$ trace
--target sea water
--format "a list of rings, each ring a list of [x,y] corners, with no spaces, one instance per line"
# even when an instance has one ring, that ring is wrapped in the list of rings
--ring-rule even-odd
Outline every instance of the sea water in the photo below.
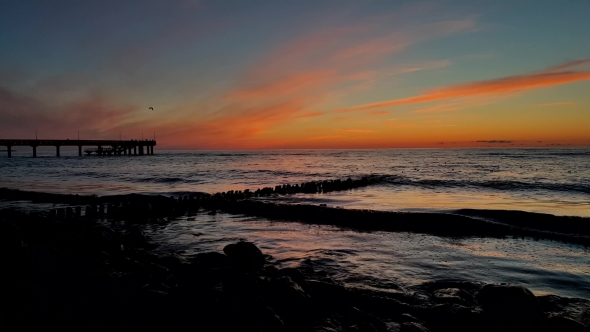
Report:
[[[398,211],[450,211],[461,208],[518,210],[586,217],[590,217],[590,148],[570,149],[428,149],[350,150],[214,151],[159,151],[153,156],[77,157],[77,151],[64,151],[59,159],[50,150],[33,159],[28,151],[18,151],[13,158],[0,157],[0,187],[58,193],[91,194],[101,195],[135,193],[180,195],[192,192],[215,192],[231,190],[254,189],[282,184],[293,184],[316,180],[355,178],[370,175],[383,175],[383,182],[364,188],[326,194],[304,194],[270,197],[285,203],[326,204],[330,206]],[[253,241],[280,266],[296,266],[310,264],[345,284],[384,290],[410,287],[426,281],[441,280],[459,280],[518,283],[530,288],[534,293],[590,298],[590,248],[555,241],[514,238],[503,239],[476,237],[453,238],[402,232],[359,232],[331,226],[275,221],[220,213],[213,215],[201,211],[171,221],[163,225],[146,225],[144,231],[161,246],[157,250],[178,253],[188,258],[197,253],[207,251],[221,251],[225,245],[240,240]],[[0,202],[5,206],[18,206],[19,203]],[[52,204],[39,204],[45,210]],[[113,229],[123,225],[112,223]]]

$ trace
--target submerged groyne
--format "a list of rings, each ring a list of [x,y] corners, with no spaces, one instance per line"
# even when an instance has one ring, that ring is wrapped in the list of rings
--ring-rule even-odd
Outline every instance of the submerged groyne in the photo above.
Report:
[[[68,206],[51,209],[46,213],[49,218],[60,220],[86,219],[98,217],[124,221],[128,223],[164,223],[176,217],[204,209],[214,213],[221,212],[254,216],[271,220],[290,221],[329,225],[367,231],[413,232],[447,236],[482,236],[503,237],[507,236],[549,239],[586,245],[590,245],[590,218],[574,217],[565,217],[517,211],[475,210],[461,210],[444,213],[413,213],[335,208],[324,205],[300,204],[283,204],[265,200],[269,195],[291,195],[306,190],[310,192],[329,192],[339,190],[349,190],[380,182],[379,177],[367,177],[356,180],[313,181],[295,185],[285,185],[251,191],[231,191],[213,194],[201,193],[193,193],[179,197],[131,194],[127,195],[97,196],[68,195],[31,192],[6,189],[0,189],[0,199],[9,200],[28,200],[34,202],[59,204]]]

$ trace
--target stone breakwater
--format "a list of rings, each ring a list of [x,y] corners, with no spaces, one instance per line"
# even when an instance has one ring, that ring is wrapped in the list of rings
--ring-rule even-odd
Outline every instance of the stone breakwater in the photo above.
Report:
[[[2,287],[2,323],[6,330],[74,330],[215,331],[308,331],[313,332],[358,331],[382,332],[393,331],[590,331],[590,301],[554,296],[536,296],[522,286],[505,284],[499,285],[475,282],[433,282],[407,288],[398,286],[386,291],[375,291],[362,288],[347,287],[333,280],[311,261],[305,261],[297,268],[279,268],[251,242],[239,242],[225,246],[222,252],[204,252],[188,257],[153,252],[155,245],[141,231],[134,222],[122,221],[116,230],[102,224],[94,217],[49,218],[43,213],[26,213],[3,209],[0,213],[0,241],[4,280]]]

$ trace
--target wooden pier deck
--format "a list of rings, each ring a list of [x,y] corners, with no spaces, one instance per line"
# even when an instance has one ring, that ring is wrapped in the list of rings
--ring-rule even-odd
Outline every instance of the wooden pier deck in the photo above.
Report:
[[[83,154],[83,147],[97,147],[84,150],[87,155],[95,154],[100,155],[154,155],[155,140],[68,140],[24,139],[0,139],[0,146],[6,146],[8,157],[12,157],[12,148],[16,146],[28,146],[33,148],[33,157],[37,157],[37,147],[42,146],[51,146],[56,148],[56,156],[60,158],[60,148],[63,146],[77,146],[79,157]]]

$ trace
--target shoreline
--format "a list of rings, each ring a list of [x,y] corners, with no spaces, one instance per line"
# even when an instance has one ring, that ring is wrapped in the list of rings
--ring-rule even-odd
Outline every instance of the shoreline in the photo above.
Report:
[[[322,332],[345,331],[491,331],[587,331],[590,324],[590,301],[553,295],[536,296],[523,286],[490,284],[474,281],[437,281],[409,287],[394,286],[388,291],[346,286],[330,278],[325,272],[306,262],[297,268],[279,268],[251,242],[240,242],[227,245],[222,252],[203,252],[190,257],[181,257],[173,253],[155,253],[156,245],[137,227],[136,220],[124,220],[122,229],[114,230],[99,222],[99,213],[79,217],[75,215],[51,216],[46,213],[27,213],[11,210],[0,210],[2,254],[8,280],[2,288],[6,297],[2,308],[5,326],[12,330],[78,330],[82,326],[93,331],[112,330],[133,330],[160,331],[164,330],[243,331],[303,331]],[[179,214],[184,201],[174,200]],[[168,222],[163,220],[151,219],[143,222]]]

